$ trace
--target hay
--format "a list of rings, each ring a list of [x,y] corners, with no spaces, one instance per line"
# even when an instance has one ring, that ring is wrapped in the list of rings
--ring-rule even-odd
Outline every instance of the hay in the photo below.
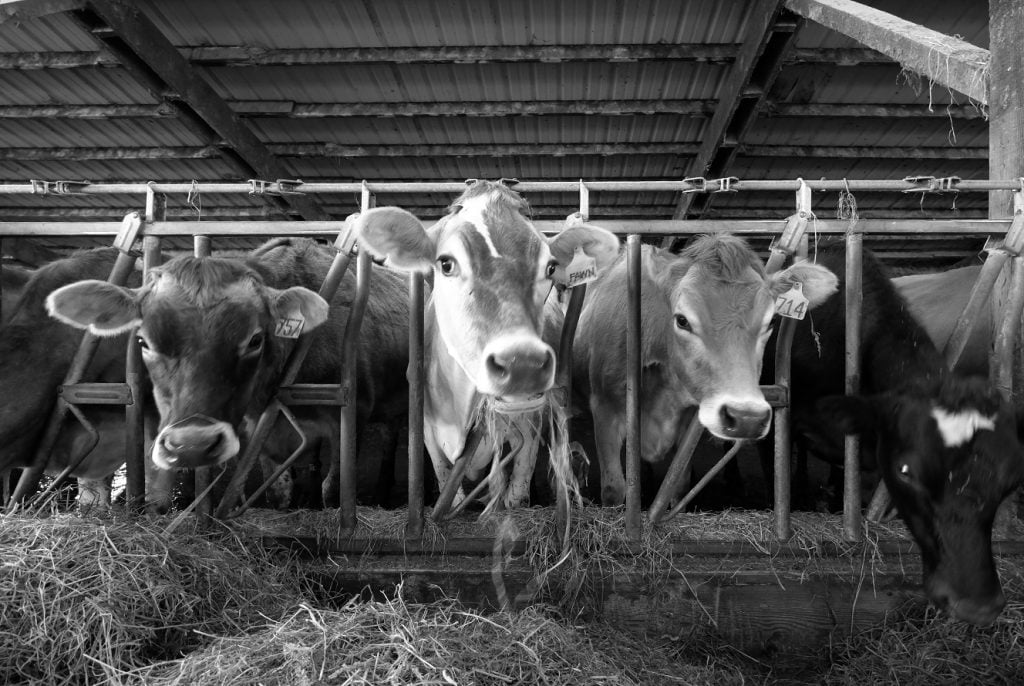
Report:
[[[992,627],[981,628],[955,621],[919,603],[888,619],[883,626],[855,637],[833,650],[833,665],[824,683],[845,685],[881,683],[918,684],[1019,684],[1024,670],[1024,572],[1015,561],[1000,560],[999,571],[1006,596],[1011,599],[1003,613]]]
[[[100,682],[121,671],[176,656],[208,640],[201,634],[243,631],[280,615],[299,601],[301,588],[283,560],[274,561],[256,546],[249,547],[223,532],[202,535],[194,531],[169,540],[159,531],[166,522],[124,521],[58,516],[47,519],[9,516],[0,517],[0,668],[0,683],[80,684]]]
[[[124,680],[156,686],[187,684],[207,685],[250,684],[473,684],[730,684],[743,682],[739,668],[709,660],[690,662],[661,645],[607,629],[575,626],[535,607],[519,613],[478,614],[448,599],[427,605],[406,604],[400,596],[387,602],[352,602],[335,612],[304,605],[287,619],[247,636],[224,638],[186,658],[136,671]]]

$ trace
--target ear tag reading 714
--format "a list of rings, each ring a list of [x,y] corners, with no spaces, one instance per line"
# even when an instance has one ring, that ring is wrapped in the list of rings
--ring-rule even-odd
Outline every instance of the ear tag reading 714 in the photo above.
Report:
[[[808,307],[808,301],[802,292],[802,284],[796,281],[791,288],[791,289],[779,295],[775,301],[776,307],[776,313],[781,316],[801,320],[805,317]]]
[[[282,317],[277,320],[274,335],[282,338],[297,339],[301,334],[304,326],[305,320],[298,312],[293,312],[287,317]]]
[[[577,246],[575,250],[573,258],[566,269],[567,287],[571,288],[589,283],[597,279],[596,259],[584,253],[582,247]]]

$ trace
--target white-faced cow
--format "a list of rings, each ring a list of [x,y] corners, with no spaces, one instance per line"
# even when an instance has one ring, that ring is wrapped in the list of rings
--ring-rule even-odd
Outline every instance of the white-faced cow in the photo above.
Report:
[[[614,234],[586,224],[571,226],[549,240],[530,222],[526,200],[499,182],[476,181],[452,204],[447,215],[427,230],[411,213],[396,207],[377,208],[360,216],[357,224],[361,244],[399,269],[433,274],[433,288],[425,316],[426,351],[425,442],[441,485],[448,480],[452,462],[462,453],[474,412],[482,395],[513,401],[528,399],[552,388],[557,364],[551,340],[544,340],[543,322],[560,313],[550,294],[555,281],[565,281],[565,271],[577,249],[595,260],[598,271],[613,261],[619,246]]]
[[[792,352],[794,427],[806,437],[814,454],[834,462],[842,459],[842,434],[862,433],[864,457],[872,456],[922,554],[925,591],[938,606],[947,608],[956,617],[979,625],[993,622],[1005,603],[992,559],[991,536],[994,514],[1000,502],[1019,483],[1024,470],[1024,454],[1013,415],[983,380],[948,372],[941,356],[873,253],[864,251],[862,268],[863,300],[861,327],[861,396],[844,397],[844,289],[796,328]],[[844,275],[845,254],[841,246],[820,249],[817,260]]]
[[[250,421],[262,411],[279,382],[285,358],[283,340],[274,335],[279,319],[302,320],[302,330],[313,337],[311,348],[296,381],[326,384],[340,380],[341,364],[340,343],[355,289],[355,277],[350,268],[330,306],[315,292],[329,269],[333,252],[307,239],[278,239],[269,242],[244,259],[178,257],[151,271],[142,288],[122,288],[98,281],[83,281],[57,290],[48,300],[49,313],[66,323],[107,336],[137,330],[161,420],[152,455],[155,463],[166,470],[217,465],[237,455],[241,444],[239,431],[247,415]],[[387,269],[375,269],[357,354],[357,420],[359,427],[384,407],[401,414],[405,406],[405,367],[407,363],[407,303],[403,277]]]
[[[837,278],[825,267],[803,262],[769,276],[758,258],[740,238],[723,235],[699,237],[679,255],[648,246],[642,246],[641,292],[642,332],[641,456],[650,462],[662,459],[679,439],[683,410],[697,405],[699,420],[714,436],[729,439],[759,439],[768,431],[772,412],[758,385],[763,349],[770,334],[776,296],[800,283],[811,308],[816,306],[834,292]],[[625,436],[626,329],[623,315],[627,310],[626,264],[623,258],[589,288],[574,345],[574,383],[590,404],[601,471],[601,501],[606,505],[622,504],[626,492],[620,455]]]
[[[81,333],[57,323],[45,314],[44,300],[54,289],[84,278],[107,278],[118,253],[112,247],[78,253],[36,269],[24,285],[21,296],[11,308],[9,320],[0,328],[0,447],[0,475],[13,467],[25,467],[31,462],[47,420],[56,402],[58,388],[65,378],[82,337]],[[83,412],[99,431],[100,440],[72,474],[79,479],[81,505],[109,505],[110,477],[124,461],[124,410],[115,406],[82,406]],[[125,378],[124,350],[126,335],[101,342],[86,374],[85,379],[94,381],[123,382]],[[73,418],[68,418],[45,468],[46,474],[57,474],[89,447],[90,437]]]

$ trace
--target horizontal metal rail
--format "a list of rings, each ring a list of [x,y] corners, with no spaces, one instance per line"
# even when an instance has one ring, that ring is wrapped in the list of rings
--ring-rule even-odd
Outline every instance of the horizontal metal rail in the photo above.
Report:
[[[287,235],[336,237],[343,226],[343,221],[247,221],[173,221],[146,223],[146,233],[150,236],[191,236],[196,235],[262,237]],[[592,222],[616,234],[665,235],[678,235],[726,232],[736,235],[781,234],[787,226],[787,219],[743,220],[714,219],[703,220],[597,219]],[[867,234],[938,234],[971,235],[1006,234],[1012,220],[946,219],[936,220],[860,219],[853,232]],[[0,237],[115,236],[120,228],[120,222],[0,222]],[[807,230],[822,235],[840,235],[848,233],[849,222],[845,220],[817,220]],[[553,234],[562,231],[565,223],[561,220],[540,220],[532,222],[541,232]]]
[[[259,194],[291,193],[318,194],[361,193],[364,189],[373,194],[404,193],[460,193],[467,187],[464,182],[346,182],[339,183],[312,182],[283,182],[278,189],[279,182],[266,182],[259,192],[253,193],[253,184],[245,182],[227,183],[196,183],[188,182],[166,183],[85,183],[74,187],[73,194],[144,194],[151,189],[154,193]],[[513,187],[520,192],[560,192],[577,194],[583,184],[592,192],[608,191],[621,192],[719,192],[723,190],[719,179],[690,179],[685,180],[627,181],[592,181],[518,182]],[[926,182],[932,177],[921,177],[921,180],[856,180],[836,179],[807,180],[805,185],[812,190],[861,192],[866,191],[927,192],[934,190]],[[730,192],[749,191],[798,191],[802,185],[799,179],[761,180],[726,179],[726,190]],[[959,179],[941,190],[962,191],[1019,190],[1020,180]],[[23,183],[19,184],[0,184],[0,194],[39,194],[39,184]]]

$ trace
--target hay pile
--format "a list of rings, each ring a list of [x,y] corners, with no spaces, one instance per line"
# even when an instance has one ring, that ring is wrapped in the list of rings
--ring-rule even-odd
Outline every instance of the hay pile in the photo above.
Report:
[[[829,684],[856,685],[876,683],[919,684],[956,684],[1017,685],[1024,677],[1024,571],[1015,561],[1001,560],[999,572],[1005,594],[1010,601],[994,626],[981,628],[954,621],[946,615],[920,605],[908,607],[906,612],[890,618],[883,626],[850,639],[833,650],[833,666],[824,682]]]
[[[283,560],[272,560],[256,546],[247,547],[234,537],[221,533],[201,534],[194,531],[166,540],[157,524],[138,520],[122,521],[58,516],[46,519],[5,515],[0,522],[0,683],[78,684],[100,682],[124,670],[175,657],[209,640],[201,634],[239,632],[281,616],[298,602],[302,590]]]
[[[533,608],[521,612],[484,615],[465,609],[452,600],[423,605],[408,605],[400,598],[387,602],[350,603],[336,612],[304,605],[288,618],[251,635],[223,639],[182,659],[140,670],[125,680],[154,686],[194,684],[206,686],[250,683],[307,685],[316,684],[568,684],[734,684],[745,680],[737,666],[683,662],[663,645],[614,632],[574,626]]]

